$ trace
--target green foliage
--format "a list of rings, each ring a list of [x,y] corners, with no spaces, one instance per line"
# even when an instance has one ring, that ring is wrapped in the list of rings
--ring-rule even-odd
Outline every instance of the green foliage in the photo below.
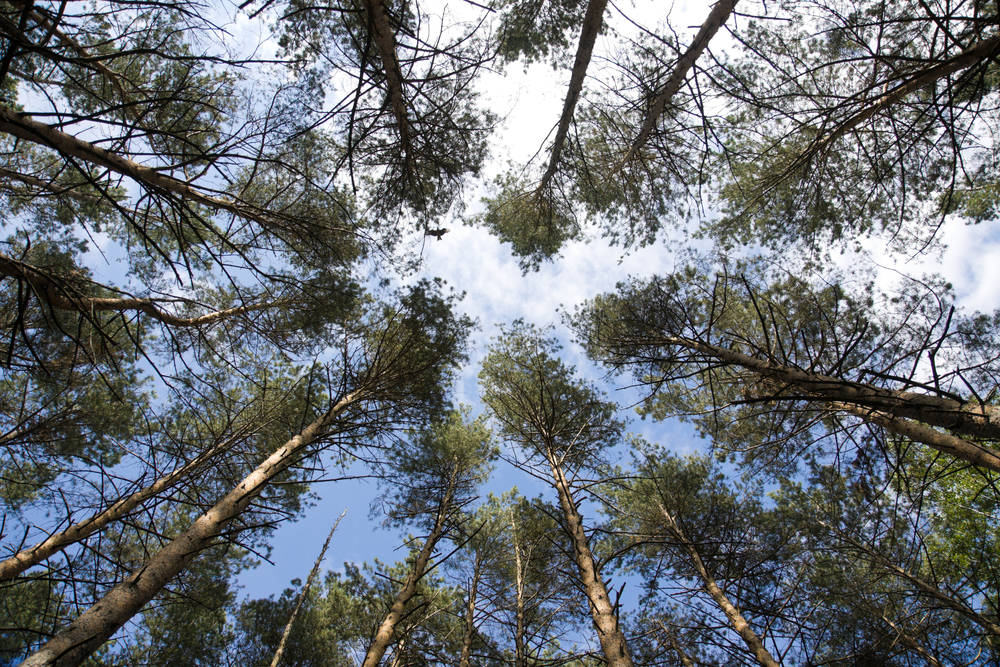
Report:
[[[580,0],[501,0],[496,8],[502,17],[498,28],[498,54],[506,63],[521,59],[529,63],[551,58],[554,65],[560,64],[564,55],[582,22],[587,3]]]
[[[580,229],[573,212],[564,198],[551,187],[544,190],[532,189],[528,184],[512,175],[499,177],[497,184],[499,190],[496,196],[484,199],[487,211],[476,221],[502,241],[510,244],[512,251],[523,271],[537,270],[542,262],[555,257],[566,242],[580,238]]]
[[[554,456],[571,469],[598,468],[604,451],[618,444],[622,436],[623,425],[615,419],[616,405],[606,401],[598,389],[591,384],[573,377],[574,373],[558,356],[560,345],[548,333],[522,321],[517,321],[510,326],[502,329],[484,360],[479,374],[483,401],[497,422],[500,434],[516,444],[531,456],[546,460]]]

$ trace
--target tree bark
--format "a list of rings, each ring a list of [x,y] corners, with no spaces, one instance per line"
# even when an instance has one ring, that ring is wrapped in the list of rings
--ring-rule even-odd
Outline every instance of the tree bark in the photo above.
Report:
[[[540,193],[546,189],[557,171],[561,155],[582,89],[595,43],[602,26],[607,0],[589,0],[583,21],[580,37],[566,97],[550,156],[549,163],[536,191]]]
[[[52,308],[88,314],[99,311],[124,313],[130,311],[141,312],[167,325],[181,327],[195,327],[213,323],[227,318],[288,304],[284,300],[240,306],[192,317],[179,317],[161,309],[156,299],[128,297],[124,298],[86,296],[78,293],[76,289],[45,270],[0,254],[0,277],[10,277],[22,280],[29,285],[37,296]]]
[[[395,119],[407,168],[409,175],[412,158],[412,140],[410,126],[407,115],[407,106],[404,94],[403,78],[396,50],[395,34],[391,26],[382,0],[362,0],[365,10],[369,18],[373,41],[378,51],[386,79],[386,94]]]
[[[748,622],[731,602],[704,564],[696,547],[687,537],[671,515],[662,504],[657,503],[669,529],[688,552],[697,573],[702,580],[704,588],[727,617],[731,625],[735,629],[757,661],[763,667],[781,667],[764,646],[762,641],[754,631]]]
[[[322,563],[329,545],[336,530],[347,511],[346,508],[337,518],[321,549],[320,553],[312,568],[302,589],[299,594],[294,608],[284,629],[278,646],[273,657],[270,667],[278,667],[296,619]]]
[[[11,579],[27,569],[43,561],[55,553],[98,532],[111,523],[124,517],[147,500],[169,489],[182,480],[202,469],[210,459],[228,449],[235,440],[235,436],[210,448],[189,462],[158,479],[147,487],[118,500],[106,509],[51,535],[41,542],[31,547],[20,551],[0,562],[0,582]]]
[[[475,617],[478,589],[478,585],[480,577],[481,557],[477,552],[475,570],[471,579],[469,589],[469,597],[466,607],[465,626],[463,636],[462,648],[460,656],[459,667],[471,667],[471,652],[472,642],[475,631]]]
[[[515,654],[514,667],[526,667],[527,663],[524,635],[525,631],[525,614],[524,609],[525,605],[524,592],[524,567],[517,535],[516,524],[514,520],[513,512],[511,512],[512,539],[515,563],[515,632],[514,636]]]
[[[870,105],[857,112],[841,123],[830,133],[818,139],[812,148],[797,163],[801,163],[868,119],[899,101],[905,96],[949,75],[960,71],[993,57],[1000,49],[1000,35],[975,44],[957,55],[938,64],[913,73],[902,82],[887,92]]]
[[[830,405],[835,409],[853,414],[867,421],[878,425],[892,432],[978,466],[1000,472],[1000,451],[995,450],[944,432],[939,431],[914,421],[892,415],[885,412],[838,402],[831,402]]]
[[[907,391],[885,389],[872,385],[805,371],[793,367],[776,364],[747,355],[732,349],[681,337],[665,337],[659,342],[664,345],[674,345],[702,353],[728,364],[737,365],[752,371],[765,378],[783,383],[805,395],[806,400],[820,400],[825,402],[847,404],[878,411],[897,418],[912,419],[928,425],[943,428],[955,434],[991,440],[1000,440],[1000,408],[971,402],[962,402],[943,397]],[[779,399],[799,398],[799,396],[783,397]]]
[[[7,107],[0,106],[0,131],[32,143],[49,147],[63,155],[81,160],[87,163],[103,167],[132,180],[152,191],[165,192],[213,209],[225,211],[244,219],[256,222],[267,227],[282,227],[282,220],[254,206],[231,199],[209,194],[193,186],[188,182],[173,177],[61,131],[55,127],[33,120],[29,114],[17,112]]]
[[[688,48],[678,60],[670,77],[653,100],[637,135],[621,163],[625,164],[644,146],[669,102],[682,86],[689,72],[717,32],[728,19],[738,0],[718,0]]]
[[[593,622],[606,660],[609,667],[632,667],[633,663],[630,657],[626,641],[599,570],[591,552],[583,526],[582,518],[578,511],[567,481],[553,454],[549,450],[546,454],[572,543],[576,563],[581,582],[588,599]]]
[[[447,514],[450,510],[451,498],[455,488],[457,469],[451,479],[445,495],[439,506],[432,531],[426,539],[402,588],[396,596],[388,613],[377,630],[368,649],[361,667],[377,667],[391,643],[397,626],[405,614],[407,604],[413,598],[420,580],[423,578],[437,543],[443,535]]]
[[[172,540],[127,579],[113,588],[101,599],[25,660],[23,667],[40,667],[44,665],[69,666],[78,665],[97,649],[147,603],[204,548],[219,534],[226,524],[245,510],[271,480],[293,463],[306,447],[320,437],[337,416],[365,398],[365,392],[357,390],[346,395],[308,426],[278,449],[211,508],[200,516],[183,532]]]

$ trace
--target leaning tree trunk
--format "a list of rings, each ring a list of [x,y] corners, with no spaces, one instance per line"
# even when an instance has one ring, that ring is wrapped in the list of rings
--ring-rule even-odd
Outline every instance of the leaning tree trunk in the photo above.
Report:
[[[561,155],[582,89],[596,40],[602,26],[607,0],[590,0],[586,9],[575,59],[567,92],[547,168],[543,175],[536,192],[540,193],[546,189],[557,171]]]
[[[346,395],[302,431],[279,448],[219,501],[199,517],[182,533],[172,540],[123,582],[114,587],[101,599],[26,659],[22,667],[61,666],[78,665],[96,650],[146,604],[203,549],[219,534],[232,519],[240,515],[275,476],[282,472],[297,459],[310,444],[323,435],[335,418],[364,398],[365,394],[359,389]]]
[[[346,514],[346,508],[338,517],[334,523],[330,532],[327,537],[302,589],[299,594],[294,608],[285,627],[271,663],[271,667],[278,667],[285,650],[287,642],[302,606],[317,575],[330,543],[335,532],[341,521]]]
[[[671,336],[658,341],[665,346],[677,346],[701,353],[717,361],[744,368],[790,392],[776,398],[823,402],[961,459],[1000,472],[1000,451],[980,445],[965,438],[1000,440],[1000,408],[971,402],[963,402],[940,396],[901,390],[894,390],[803,370],[760,359],[729,348],[686,338]],[[923,425],[935,426],[953,434],[949,437]]]
[[[657,123],[675,94],[679,91],[690,71],[711,40],[730,16],[738,0],[718,0],[688,48],[677,62],[669,78],[650,103],[649,108],[637,135],[621,163],[626,163],[645,145]]]
[[[781,667],[779,662],[772,657],[746,619],[732,603],[707,569],[697,549],[663,505],[659,503],[659,508],[670,530],[688,553],[697,573],[702,580],[704,588],[727,617],[731,625],[735,629],[757,661],[763,667]]]
[[[589,602],[592,618],[608,667],[632,667],[633,663],[630,657],[625,637],[621,629],[597,564],[591,552],[583,526],[582,518],[571,495],[569,485],[560,466],[551,452],[547,452],[547,457],[567,527],[573,546],[574,556],[581,581]]]
[[[457,471],[449,482],[446,493],[439,506],[432,531],[425,541],[412,567],[402,588],[396,596],[388,613],[378,628],[365,656],[362,667],[377,667],[391,644],[397,626],[405,615],[407,605],[415,594],[419,583],[425,573],[437,543],[443,535],[446,517],[450,509],[451,499],[455,488]]]
[[[107,508],[69,526],[61,531],[50,534],[46,539],[31,547],[21,550],[0,562],[0,581],[9,580],[67,547],[83,540],[101,530],[111,523],[122,519],[147,500],[170,489],[176,484],[204,468],[212,458],[228,449],[239,435],[214,446],[190,461],[158,479],[151,484],[127,496],[116,501]]]

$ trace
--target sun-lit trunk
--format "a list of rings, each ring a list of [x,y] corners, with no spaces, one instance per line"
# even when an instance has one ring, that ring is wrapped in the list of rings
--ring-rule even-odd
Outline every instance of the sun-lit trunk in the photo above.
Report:
[[[241,514],[273,478],[295,462],[307,447],[323,434],[336,417],[363,399],[364,393],[356,391],[347,394],[301,432],[281,446],[210,509],[201,515],[183,532],[172,540],[123,582],[114,587],[102,598],[25,660],[24,667],[65,666],[78,665],[96,650],[144,606],[201,551],[218,535],[231,520]]]
[[[632,667],[633,663],[629,654],[627,644],[596,562],[589,547],[582,520],[563,472],[551,452],[546,452],[565,521],[573,544],[574,557],[581,583],[588,599],[592,618],[605,659],[610,667]]]
[[[725,614],[731,625],[740,636],[761,667],[781,667],[765,647],[746,619],[732,603],[710,573],[702,560],[699,552],[664,506],[660,503],[659,508],[670,531],[683,546],[688,553],[698,575],[701,579],[705,590]]]
[[[388,612],[373,637],[361,667],[377,667],[392,643],[396,628],[406,613],[406,607],[416,592],[419,583],[425,574],[437,543],[443,535],[447,515],[450,510],[451,499],[454,492],[457,473],[452,475],[447,491],[438,508],[433,528],[424,543],[401,589],[397,594]]]

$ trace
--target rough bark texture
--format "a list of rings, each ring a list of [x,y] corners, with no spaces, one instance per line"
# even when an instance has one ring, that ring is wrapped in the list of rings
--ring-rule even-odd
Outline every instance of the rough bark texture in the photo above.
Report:
[[[867,421],[881,426],[887,430],[978,466],[1000,472],[1000,451],[983,446],[944,432],[939,431],[914,421],[894,416],[885,412],[844,403],[832,402],[830,407],[853,414]]]
[[[671,99],[679,91],[692,67],[707,47],[711,40],[728,19],[738,0],[718,0],[692,42],[676,64],[670,76],[652,102],[638,134],[634,140],[622,162],[626,162],[644,146]]]
[[[779,662],[775,660],[767,650],[748,622],[731,602],[704,564],[696,547],[688,538],[665,507],[659,505],[661,512],[670,530],[688,553],[706,591],[725,614],[731,625],[735,629],[757,661],[763,667],[781,667]]]
[[[113,522],[119,520],[141,505],[145,501],[169,489],[175,484],[202,469],[209,460],[229,448],[236,439],[229,439],[204,452],[193,460],[158,479],[152,484],[115,502],[106,509],[51,535],[41,542],[31,547],[20,551],[0,562],[0,581],[11,579],[30,567],[43,561],[55,553],[94,534]]]
[[[57,276],[37,267],[0,254],[0,277],[11,277],[26,282],[38,297],[51,307],[56,309],[76,311],[85,314],[101,311],[121,313],[131,311],[141,312],[167,325],[181,327],[195,327],[209,324],[228,318],[283,305],[288,302],[278,301],[240,306],[192,317],[179,317],[160,308],[155,299],[128,297],[123,298],[109,297],[93,297],[82,295]]]
[[[318,574],[321,565],[333,536],[342,519],[346,514],[346,508],[337,518],[321,549],[320,553],[312,568],[302,589],[299,594],[294,608],[285,627],[271,663],[271,667],[278,667],[286,646],[287,642],[299,613],[313,582]]]
[[[589,548],[581,517],[578,511],[565,476],[551,453],[547,457],[558,494],[565,521],[573,543],[574,556],[582,585],[589,601],[592,618],[607,664],[611,667],[632,667],[633,663],[629,654],[627,644],[598,567]]]
[[[425,573],[437,543],[443,535],[446,517],[449,511],[457,472],[449,482],[448,489],[438,509],[433,528],[423,545],[412,567],[402,588],[396,596],[389,611],[374,635],[361,667],[377,667],[391,644],[396,627],[405,614],[407,605],[414,595],[418,585]]]
[[[270,456],[215,505],[195,520],[189,528],[172,540],[127,579],[121,583],[25,660],[23,667],[40,667],[44,665],[72,666],[80,664],[145,605],[204,548],[215,538],[228,522],[241,513],[264,488],[270,480],[291,465],[307,446],[322,435],[334,418],[364,398],[359,390],[347,395]]]
[[[596,39],[602,27],[607,0],[590,0],[584,18],[577,50],[565,101],[550,156],[549,163],[537,189],[538,193],[547,188],[557,170],[561,154],[574,114],[588,69]]]
[[[373,41],[378,51],[386,79],[386,92],[390,107],[394,115],[404,155],[408,168],[412,158],[412,142],[410,126],[407,115],[407,108],[403,86],[403,78],[396,51],[395,34],[391,26],[382,0],[363,0],[364,7],[369,17]]]
[[[703,353],[723,362],[740,366],[757,373],[762,377],[782,383],[799,392],[802,398],[849,404],[882,412],[894,417],[915,420],[928,425],[944,428],[955,434],[992,440],[1000,440],[1000,408],[971,402],[962,402],[943,397],[907,391],[890,390],[867,384],[805,371],[793,367],[774,364],[728,348],[679,337],[666,337],[661,342],[666,345],[675,345]],[[782,394],[781,399],[801,398],[799,394]]]

